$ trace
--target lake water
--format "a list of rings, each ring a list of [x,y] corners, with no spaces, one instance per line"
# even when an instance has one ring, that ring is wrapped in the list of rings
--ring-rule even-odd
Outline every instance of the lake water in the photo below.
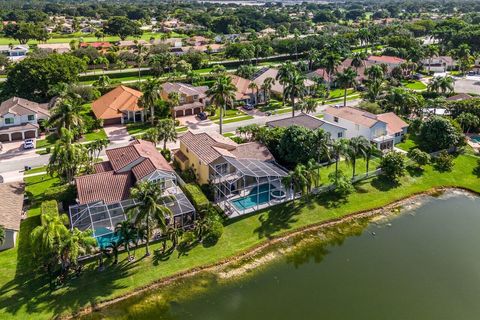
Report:
[[[480,199],[463,194],[449,194],[436,198],[427,198],[421,205],[387,221],[366,224],[358,230],[355,236],[336,237],[336,245],[314,241],[289,253],[246,277],[232,281],[211,281],[206,283],[203,289],[185,299],[178,297],[161,305],[152,297],[163,294],[162,289],[141,297],[123,302],[114,313],[104,310],[107,318],[178,319],[214,320],[219,319],[239,320],[274,319],[278,320],[289,319],[436,319],[480,319]],[[180,285],[178,290],[189,290]]]

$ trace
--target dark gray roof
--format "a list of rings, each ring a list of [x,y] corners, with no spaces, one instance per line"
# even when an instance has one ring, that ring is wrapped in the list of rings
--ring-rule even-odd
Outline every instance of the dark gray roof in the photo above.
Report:
[[[282,119],[271,121],[266,123],[267,126],[274,127],[288,127],[293,125],[302,126],[312,130],[316,130],[326,123],[344,129],[344,128],[336,124],[328,122],[310,115],[304,113],[300,113],[294,117],[290,117]]]

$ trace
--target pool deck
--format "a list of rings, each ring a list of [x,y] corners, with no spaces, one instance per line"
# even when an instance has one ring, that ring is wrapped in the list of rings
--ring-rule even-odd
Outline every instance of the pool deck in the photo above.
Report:
[[[471,138],[474,136],[477,137],[479,136],[475,134],[471,134],[467,135],[468,139],[467,138],[467,143],[473,148],[477,151],[480,151],[480,142],[477,142]]]

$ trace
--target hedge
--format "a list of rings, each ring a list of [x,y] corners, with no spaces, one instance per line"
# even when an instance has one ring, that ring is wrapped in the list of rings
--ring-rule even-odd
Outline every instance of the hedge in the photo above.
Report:
[[[58,209],[58,205],[56,200],[48,200],[50,201],[46,201],[42,202],[41,207],[41,214],[54,214],[58,215],[59,214]]]
[[[183,189],[185,193],[188,198],[192,203],[196,210],[200,211],[204,208],[209,204],[209,201],[198,185],[193,183],[183,184]]]

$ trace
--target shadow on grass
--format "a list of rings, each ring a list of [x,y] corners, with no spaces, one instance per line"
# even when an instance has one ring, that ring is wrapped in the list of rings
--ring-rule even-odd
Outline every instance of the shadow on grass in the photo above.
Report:
[[[175,250],[176,249],[172,246],[171,246],[164,251],[160,249],[154,250],[153,259],[153,265],[156,266],[160,264],[161,262],[168,261]]]
[[[292,228],[291,224],[296,222],[298,219],[294,217],[299,213],[301,208],[304,201],[302,200],[297,200],[297,201],[284,204],[272,207],[267,210],[259,215],[258,219],[261,225],[255,229],[254,232],[257,233],[259,238],[271,238],[273,234],[281,230],[286,230]]]
[[[399,182],[388,178],[386,176],[381,175],[377,177],[376,177],[371,181],[371,185],[375,188],[380,191],[388,191],[397,187],[400,186]]]
[[[477,178],[480,178],[480,166],[478,166],[474,168],[472,172]]]
[[[117,290],[125,288],[125,286],[116,284],[114,280],[128,277],[135,265],[127,262],[122,262],[116,265],[110,265],[104,271],[99,272],[95,263],[88,264],[78,278],[69,279],[65,286],[52,291],[49,284],[48,278],[43,270],[37,270],[39,272],[17,273],[16,277],[9,282],[3,285],[0,289],[0,308],[15,317],[19,311],[26,314],[42,313],[48,317],[52,318],[57,315],[74,312],[76,310],[88,306],[95,306],[97,302],[103,299]]]
[[[407,171],[411,177],[419,177],[423,176],[424,172],[424,169],[420,167],[414,166],[407,166]]]

